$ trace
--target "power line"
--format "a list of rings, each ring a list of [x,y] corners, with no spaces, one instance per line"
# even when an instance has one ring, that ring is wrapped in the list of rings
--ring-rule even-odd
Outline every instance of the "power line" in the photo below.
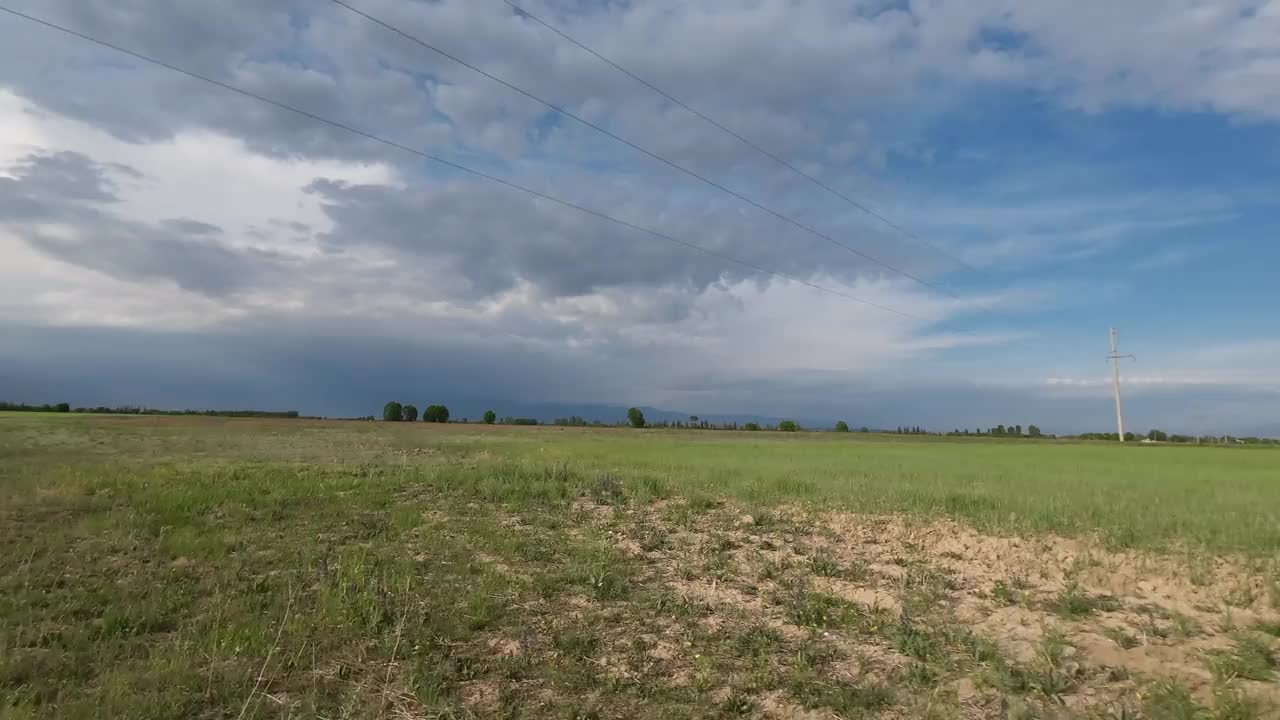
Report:
[[[536,197],[718,258],[855,302],[918,321],[929,322],[926,318],[807,281],[718,251],[539,191],[442,158],[359,129],[312,113],[239,87],[212,78],[28,14],[0,5],[0,11],[109,49],[243,96],[411,154],[477,177],[491,181]]]
[[[398,27],[354,7],[343,0],[330,0],[335,4],[371,22],[380,26],[514,91],[550,109],[636,150],[674,169],[753,206],[783,221],[847,250],[852,253],[913,281],[925,287],[958,299],[958,295],[947,289],[894,266],[741,194],[725,186],[616,134],[572,112],[457,57]]]
[[[502,0],[519,15],[527,18],[542,26],[665,98],[676,105],[734,138],[754,150],[804,178],[912,240],[930,248],[970,271],[978,272],[977,269],[962,259],[912,232],[894,221],[810,174],[682,101],[523,8],[510,0]]]

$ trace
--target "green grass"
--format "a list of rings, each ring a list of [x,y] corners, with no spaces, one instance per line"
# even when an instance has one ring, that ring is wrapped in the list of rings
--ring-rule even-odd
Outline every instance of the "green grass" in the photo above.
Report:
[[[297,464],[352,467],[398,465],[420,470],[447,460],[470,459],[476,471],[457,473],[452,481],[491,498],[563,491],[601,496],[661,497],[676,493],[707,500],[729,496],[760,507],[779,502],[816,502],[874,512],[906,512],[957,517],[985,530],[1079,534],[1099,532],[1115,546],[1157,548],[1178,544],[1263,555],[1280,552],[1280,452],[1265,448],[1149,447],[1086,443],[1007,441],[852,434],[600,430],[254,420],[23,415],[0,413],[0,429],[11,491],[47,472],[49,462],[68,467],[88,467],[101,460],[137,464]],[[513,489],[511,476],[527,477],[546,474],[548,482]]]
[[[1267,450],[945,440],[853,434],[668,432],[261,420],[0,414],[0,717],[99,718],[510,716],[535,689],[541,705],[522,707],[528,717],[700,717],[756,714],[763,694],[784,691],[796,703],[854,717],[931,694],[899,689],[948,681],[959,666],[990,666],[1011,691],[1054,696],[1076,681],[1051,661],[1027,670],[1004,665],[989,646],[942,623],[952,585],[943,570],[903,561],[903,617],[894,619],[795,581],[798,573],[864,583],[872,570],[824,550],[761,564],[759,598],[811,636],[800,640],[718,607],[723,629],[709,629],[707,602],[668,591],[647,559],[618,551],[624,530],[643,553],[676,552],[681,532],[698,528],[710,542],[685,570],[687,581],[734,582],[746,542],[771,551],[812,530],[789,509],[802,506],[953,517],[986,530],[1017,533],[1101,534],[1116,545],[1149,549],[1182,542],[1209,552],[1270,556],[1280,551],[1278,455]],[[828,673],[842,652],[824,638],[827,632],[881,644],[911,659],[899,678],[852,683]],[[1220,668],[1224,678],[1262,675],[1259,654],[1241,644]],[[1106,608],[1105,599],[1066,591],[1056,601],[1060,613],[1077,618]],[[627,515],[658,501],[662,527]],[[1012,583],[992,591],[1005,602],[1021,601]],[[750,508],[751,520],[736,522],[725,506]]]

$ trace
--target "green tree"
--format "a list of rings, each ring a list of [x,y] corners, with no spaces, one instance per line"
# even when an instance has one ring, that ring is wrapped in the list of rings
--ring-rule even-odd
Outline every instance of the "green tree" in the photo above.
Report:
[[[1156,429],[1152,429],[1148,435],[1148,439],[1154,441],[1165,442],[1169,440],[1168,434],[1163,431]]]
[[[401,420],[407,422],[415,422],[418,418],[418,409],[413,404],[404,404],[401,409]]]
[[[423,412],[422,417],[425,422],[442,423],[447,423],[449,419],[449,412],[446,406],[440,405],[429,405]]]
[[[844,421],[838,421],[835,426],[835,431],[840,432],[849,432],[849,428],[848,424]]]
[[[1015,434],[1020,437],[1023,435],[1022,428],[1023,427],[1019,424],[1015,426]]]
[[[58,403],[55,407],[55,411],[61,413],[68,413],[71,409],[68,403],[62,402],[64,403]]]
[[[996,427],[994,434],[998,436],[1004,436],[1006,433],[1005,426],[1001,424]]]
[[[752,422],[748,422],[743,425],[743,429],[747,431],[759,431],[760,427],[758,423]]]
[[[492,410],[487,410],[484,414],[483,419],[483,423],[491,425],[495,423],[496,419],[496,413]]]
[[[646,424],[644,416],[641,410],[636,407],[628,408],[627,417],[629,422],[633,428],[644,428]]]
[[[778,428],[780,431],[787,432],[797,432],[801,427],[795,421],[789,420],[784,420],[779,423]]]
[[[1029,425],[1027,430],[1030,437],[1042,437],[1042,431],[1038,426],[1034,425]]]
[[[399,422],[402,418],[402,407],[400,403],[392,401],[384,405],[383,420],[389,422]]]

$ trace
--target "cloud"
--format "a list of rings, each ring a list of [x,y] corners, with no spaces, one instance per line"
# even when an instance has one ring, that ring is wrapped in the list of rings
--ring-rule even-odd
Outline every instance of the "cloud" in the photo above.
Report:
[[[329,3],[295,0],[202,4],[131,0],[18,0],[16,7],[330,118],[735,257],[911,314],[903,318],[758,273],[404,154],[347,133],[19,22],[0,17],[0,244],[0,320],[30,342],[3,359],[6,378],[28,378],[77,337],[98,344],[112,371],[89,383],[84,365],[60,358],[49,375],[105,402],[185,403],[182,393],[207,379],[209,404],[239,398],[358,415],[407,387],[431,386],[520,397],[663,403],[707,411],[772,406],[813,416],[845,408],[890,422],[894,397],[920,420],[977,419],[1023,402],[1051,417],[1050,399],[1071,404],[1061,422],[1083,424],[1092,396],[1063,397],[1071,382],[1046,387],[1045,374],[1071,379],[1079,370],[1038,360],[1056,353],[1031,317],[1071,305],[1070,278],[1001,285],[1002,274],[1092,257],[1167,231],[1201,229],[1238,219],[1239,200],[1226,190],[1135,188],[1099,180],[1107,169],[1082,163],[1070,177],[983,161],[988,176],[902,186],[900,168],[937,164],[949,114],[985,92],[1026,92],[1054,107],[1101,112],[1113,107],[1210,110],[1239,120],[1280,117],[1276,94],[1265,86],[1274,57],[1275,4],[1138,3],[1104,9],[993,0],[904,4],[815,0],[612,3],[528,2],[526,6],[668,91],[842,190],[870,188],[899,199],[872,204],[995,275],[979,283],[955,274],[956,265],[819,191],[497,2],[361,0],[355,4],[590,120],[912,274],[963,290],[934,292],[749,207]],[[1155,390],[1236,393],[1256,375],[1218,373],[1225,359],[1206,356],[1147,373]],[[972,357],[993,351],[1019,354],[994,383]],[[1222,378],[1210,388],[1156,379]],[[129,350],[154,343],[154,360]],[[1138,264],[1173,263],[1153,253]]]

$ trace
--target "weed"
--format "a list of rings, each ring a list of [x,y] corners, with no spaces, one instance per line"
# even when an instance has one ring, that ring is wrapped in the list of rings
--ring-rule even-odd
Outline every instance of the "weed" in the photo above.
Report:
[[[1196,702],[1189,691],[1183,686],[1173,681],[1165,681],[1152,686],[1145,694],[1143,705],[1144,714],[1149,717],[1164,720],[1205,720],[1205,709]]]
[[[859,614],[856,606],[839,598],[823,593],[800,590],[793,593],[787,608],[788,619],[797,625],[822,628],[827,627],[837,627],[850,624],[856,620]]]
[[[939,658],[943,655],[943,650],[935,637],[903,618],[889,630],[889,639],[893,647],[903,654],[921,661],[927,661]]]
[[[1023,592],[1013,585],[1001,580],[997,580],[994,584],[990,593],[992,600],[1001,605],[1005,606],[1020,605],[1023,601]]]
[[[735,645],[739,655],[754,657],[760,657],[764,655],[782,641],[781,635],[774,629],[764,625],[756,625],[738,635],[735,639]]]
[[[832,646],[812,640],[806,640],[800,644],[793,657],[793,663],[798,672],[811,672],[829,664],[840,656],[839,652]]]
[[[1200,633],[1201,629],[1198,623],[1193,619],[1181,613],[1171,613],[1171,619],[1173,632],[1181,638],[1187,638],[1192,637]]]
[[[1247,608],[1252,606],[1258,595],[1255,589],[1249,581],[1245,580],[1227,592],[1224,598],[1224,602],[1231,607],[1242,608]]]
[[[589,490],[589,495],[596,503],[604,505],[618,505],[625,502],[626,496],[623,484],[617,476],[609,472],[603,472],[595,476]]]
[[[1254,626],[1254,630],[1277,637],[1280,637],[1280,622],[1272,622],[1260,621]]]
[[[739,692],[733,692],[722,704],[723,711],[728,715],[741,716],[749,715],[753,713],[755,709],[755,704],[751,697]]]
[[[571,629],[556,635],[553,639],[554,646],[564,656],[576,659],[584,659],[593,656],[598,649],[599,641],[595,634],[587,630]]]
[[[1264,681],[1271,679],[1277,666],[1277,660],[1270,646],[1270,642],[1255,634],[1242,633],[1237,636],[1231,648],[1209,657],[1210,668],[1218,678],[1228,681],[1237,678]]]
[[[1117,627],[1108,627],[1104,629],[1103,634],[1122,648],[1127,649],[1131,649],[1136,647],[1142,643],[1138,638]]]
[[[1230,684],[1225,684],[1215,688],[1214,697],[1213,720],[1259,720],[1266,716],[1267,709],[1261,701],[1251,698],[1238,688]]]
[[[761,564],[760,575],[761,579],[775,581],[783,579],[791,567],[789,562],[784,559],[767,559]]]
[[[809,563],[811,571],[816,575],[824,577],[840,577],[842,574],[842,569],[834,557],[828,551],[819,551],[810,557]]]
[[[1112,611],[1119,608],[1119,602],[1113,597],[1108,595],[1092,596],[1088,594],[1075,582],[1071,582],[1054,598],[1050,605],[1053,611],[1065,617],[1072,618],[1081,618],[1092,614],[1096,611]]]
[[[809,682],[793,689],[793,694],[808,707],[829,707],[842,717],[858,716],[868,711],[881,710],[893,704],[895,695],[890,687],[879,683],[860,685],[836,683]]]
[[[580,571],[579,578],[586,586],[591,596],[598,600],[614,600],[622,598],[627,594],[628,588],[627,579],[604,564],[597,564]]]
[[[937,671],[927,664],[920,662],[912,662],[908,668],[906,674],[906,681],[912,685],[921,686],[931,686],[936,683],[938,676]]]

